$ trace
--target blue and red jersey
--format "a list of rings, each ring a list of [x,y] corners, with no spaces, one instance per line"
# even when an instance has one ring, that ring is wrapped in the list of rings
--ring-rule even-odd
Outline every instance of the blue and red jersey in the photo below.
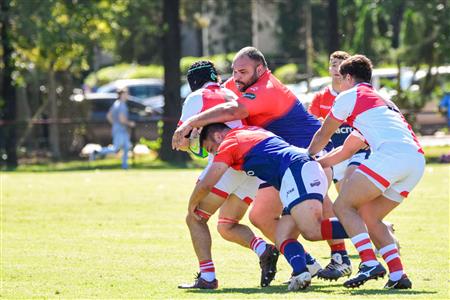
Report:
[[[251,126],[245,126],[233,129],[228,132],[218,149],[216,156],[214,158],[214,162],[222,162],[235,169],[244,171],[251,176],[256,176],[261,179],[272,185],[279,190],[281,185],[281,181],[287,168],[294,162],[298,161],[302,161],[306,162],[312,160],[305,152],[305,151],[288,143],[280,137],[270,132],[259,127]]]
[[[269,70],[266,70],[264,74],[251,86],[244,92],[239,95],[238,102],[245,106],[249,113],[246,122],[249,125],[262,127],[272,132],[281,137],[289,143],[299,147],[306,148],[309,144],[316,131],[320,128],[321,124],[317,119],[306,111],[301,103],[294,94],[277,79],[273,76]],[[228,80],[225,85],[228,87],[236,89],[233,80]]]

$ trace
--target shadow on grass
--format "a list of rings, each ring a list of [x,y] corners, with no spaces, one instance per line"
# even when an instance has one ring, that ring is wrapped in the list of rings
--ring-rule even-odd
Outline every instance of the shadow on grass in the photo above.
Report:
[[[297,293],[308,293],[313,292],[338,295],[378,295],[382,296],[395,295],[421,295],[436,294],[436,291],[414,290],[397,290],[375,289],[348,289],[342,290],[342,284],[319,285],[312,285],[305,290],[296,292]],[[257,287],[253,288],[225,288],[214,290],[186,290],[187,293],[200,294],[221,294],[225,293],[248,294],[270,294],[293,293],[287,290],[287,285],[277,285],[269,287],[261,288]]]

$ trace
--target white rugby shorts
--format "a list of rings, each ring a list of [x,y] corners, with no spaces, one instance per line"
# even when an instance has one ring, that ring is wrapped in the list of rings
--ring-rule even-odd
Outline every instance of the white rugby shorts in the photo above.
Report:
[[[409,145],[400,143],[384,143],[377,150],[372,152],[369,158],[362,163],[356,171],[363,174],[382,191],[385,197],[399,203],[405,198],[418,183],[423,175],[425,168],[425,160],[424,155],[415,148]]]

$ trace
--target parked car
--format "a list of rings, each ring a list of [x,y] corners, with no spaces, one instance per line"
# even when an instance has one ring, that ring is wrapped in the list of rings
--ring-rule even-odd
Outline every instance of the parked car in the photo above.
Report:
[[[134,100],[148,107],[151,107],[154,112],[162,115],[163,111],[164,103],[164,99],[163,95],[164,89],[164,84],[163,80],[159,79],[151,78],[143,78],[139,79],[123,79],[117,80],[102,86],[97,89],[96,93],[115,93],[119,87],[127,87],[130,96],[134,97]]]
[[[85,126],[85,143],[91,142],[106,145],[110,143],[112,139],[111,134],[111,126],[108,122],[106,117],[109,109],[117,98],[117,93],[98,93],[76,94],[72,95],[71,99],[76,107],[73,114],[78,114]],[[138,140],[141,136],[152,141],[158,137],[157,128],[157,121],[161,119],[161,115],[154,111],[152,107],[142,104],[138,98],[130,96],[127,102],[129,113],[129,119],[136,122],[136,126],[132,131],[132,139]]]

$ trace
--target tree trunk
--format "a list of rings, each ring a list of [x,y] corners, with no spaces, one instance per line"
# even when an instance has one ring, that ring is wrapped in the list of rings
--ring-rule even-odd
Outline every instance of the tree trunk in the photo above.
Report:
[[[400,36],[401,26],[403,19],[405,4],[404,2],[400,1],[398,5],[395,8],[394,14],[392,16],[391,23],[392,21],[393,32],[391,42],[393,48],[396,49],[399,47]]]
[[[16,145],[17,141],[16,132],[16,126],[14,123],[16,119],[16,106],[15,89],[12,82],[12,75],[14,68],[12,57],[13,49],[11,43],[11,34],[10,32],[11,28],[9,11],[10,5],[9,0],[2,0],[0,10],[1,22],[0,20],[1,32],[1,42],[3,50],[3,55],[2,60],[4,67],[2,85],[2,94],[1,96],[6,103],[2,117],[5,121],[6,125],[4,125],[5,139],[5,149],[7,157],[6,162],[8,168],[16,168],[18,164],[17,159],[17,149]]]
[[[172,136],[175,129],[177,121],[181,113],[180,85],[180,58],[181,54],[179,8],[179,0],[165,0],[163,11],[163,27],[165,30],[163,41],[163,58],[165,74],[164,77],[165,82],[164,95],[165,102],[164,109],[164,121],[162,137],[162,143],[159,155],[161,160],[174,163],[183,163],[188,160],[188,156],[185,152],[173,151],[171,146]]]
[[[50,120],[49,131],[49,135],[50,147],[52,152],[52,156],[54,160],[59,160],[61,157],[59,139],[58,116],[58,112],[56,92],[55,72],[50,68],[48,75],[48,96],[50,107],[50,115],[49,122]]]
[[[313,69],[314,49],[312,35],[312,19],[311,4],[310,0],[306,0],[304,3],[304,10],[305,30],[306,52],[305,50],[306,57],[305,62],[306,60],[306,71],[307,75],[308,87],[309,89],[309,86],[310,80],[313,75]]]
[[[339,50],[339,41],[338,18],[338,5],[337,0],[328,0],[328,48],[329,54],[333,53],[335,51]]]

